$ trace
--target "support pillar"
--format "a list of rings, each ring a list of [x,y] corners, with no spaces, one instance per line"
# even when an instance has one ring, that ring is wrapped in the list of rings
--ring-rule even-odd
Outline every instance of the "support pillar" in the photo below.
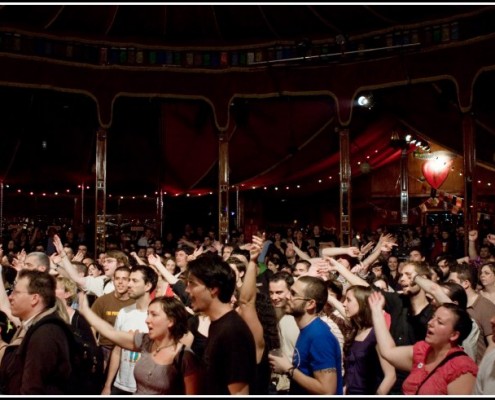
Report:
[[[409,204],[408,179],[408,154],[407,149],[402,149],[401,153],[400,166],[400,185],[401,189],[400,200],[401,220],[401,224],[408,224]]]
[[[351,172],[349,146],[349,128],[339,130],[340,138],[340,246],[350,246],[351,244],[351,205],[350,201],[351,199]]]
[[[107,145],[107,129],[101,128],[97,130],[96,153],[96,177],[95,200],[95,258],[100,253],[105,251],[106,245],[106,159],[107,153],[106,149]]]
[[[160,189],[157,199],[157,219],[159,226],[159,234],[160,238],[163,238],[163,206],[164,208],[163,199],[163,191],[164,190]]]
[[[228,241],[229,231],[229,175],[228,142],[227,137],[223,132],[219,136],[219,180],[218,203],[219,241],[223,244]]]
[[[473,229],[477,229],[477,188],[475,184],[476,180],[475,171],[476,162],[475,135],[475,122],[472,113],[464,113],[462,122],[463,134],[464,180],[464,202],[463,206],[465,235],[465,240],[464,247],[466,256],[468,253],[468,232]]]

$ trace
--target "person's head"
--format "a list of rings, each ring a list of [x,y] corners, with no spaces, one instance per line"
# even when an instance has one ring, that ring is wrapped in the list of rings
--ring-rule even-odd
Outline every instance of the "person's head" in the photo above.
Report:
[[[126,266],[121,266],[116,269],[112,279],[114,284],[115,291],[118,295],[122,295],[128,292],[129,288],[129,284],[131,269]]]
[[[398,269],[399,261],[397,257],[392,255],[388,257],[387,264],[388,266],[390,271],[395,271]]]
[[[129,297],[133,299],[137,299],[142,298],[145,294],[149,294],[155,290],[158,278],[157,273],[151,268],[145,265],[137,265],[132,268],[129,279],[128,288]]]
[[[17,317],[22,321],[26,320],[48,308],[54,307],[56,302],[56,281],[54,277],[47,273],[36,270],[21,269],[18,274],[13,290],[9,296],[9,300],[12,314]]]
[[[213,255],[203,255],[190,262],[188,266],[188,271],[186,292],[190,295],[191,305],[193,311],[208,311],[213,304],[217,302],[224,303],[230,303],[236,286],[236,276],[234,271],[226,261],[220,256],[211,254]]]
[[[82,244],[78,245],[78,252],[81,252],[83,255],[84,256],[87,254],[88,250],[87,246],[85,244]]]
[[[152,255],[156,254],[156,251],[154,246],[148,246],[146,249],[145,253],[145,257],[149,257],[147,256]]]
[[[268,257],[267,256],[266,263],[267,267],[274,273],[278,272],[281,265],[281,262],[279,257],[275,257],[272,256]]]
[[[83,277],[87,276],[88,272],[88,268],[84,263],[77,261],[71,261],[72,265],[76,268],[79,276]]]
[[[352,322],[357,329],[367,328],[372,326],[371,311],[370,307],[368,305],[368,299],[373,291],[371,287],[355,285],[349,287],[346,292],[343,304],[347,316]]]
[[[111,278],[113,275],[117,267],[122,266],[130,266],[128,257],[125,253],[119,250],[108,250],[105,254],[103,261],[103,269],[106,276]]]
[[[477,274],[473,270],[471,266],[467,264],[459,264],[452,268],[448,277],[448,282],[451,282],[459,284],[466,290],[472,290],[476,289],[478,281]]]
[[[70,246],[66,245],[63,248],[64,251],[69,260],[71,260],[73,259],[75,254],[74,253],[73,249]]]
[[[296,318],[301,317],[306,314],[316,315],[322,310],[327,301],[328,293],[325,283],[322,279],[306,275],[298,278],[290,288],[288,300],[286,308],[286,312],[292,315]]]
[[[413,261],[420,262],[425,260],[425,256],[422,251],[419,247],[413,247],[409,252],[409,261]]]
[[[445,282],[440,284],[441,289],[443,290],[446,295],[450,298],[452,302],[460,306],[461,308],[466,309],[468,300],[467,295],[463,287],[459,284],[451,282]]]
[[[56,296],[64,302],[67,306],[71,306],[77,298],[77,286],[75,282],[65,277],[59,276],[57,278],[56,292]]]
[[[343,284],[336,278],[333,276],[331,276],[330,279],[326,280],[325,283],[326,286],[328,291],[328,294],[332,296],[338,300],[341,301],[343,296],[344,290]]]
[[[287,303],[290,288],[294,283],[294,279],[292,275],[284,271],[280,271],[270,276],[269,281],[269,293],[271,302],[274,307],[284,309]]]
[[[163,244],[161,239],[156,239],[154,243],[154,247],[155,251],[159,251],[158,252],[163,249]]]
[[[234,249],[234,247],[233,246],[229,244],[226,244],[222,246],[221,253],[222,258],[226,261],[230,256],[232,253]]]
[[[480,247],[479,256],[480,258],[485,260],[490,258],[491,256],[490,247],[487,245],[481,245]]]
[[[384,276],[383,269],[383,265],[380,263],[374,263],[371,267],[371,272],[374,274],[375,278],[380,278]]]
[[[430,273],[426,263],[418,262],[408,261],[402,266],[398,283],[402,287],[403,293],[409,296],[413,296],[419,293],[421,289],[418,285],[413,282],[413,279],[416,274],[430,279]]]
[[[442,269],[437,265],[429,265],[428,268],[430,272],[431,280],[436,283],[438,283],[444,281],[444,273]]]
[[[308,253],[311,258],[314,258],[319,257],[319,252],[316,246],[309,246],[308,249]]]
[[[50,267],[50,259],[45,253],[41,252],[30,252],[26,257],[24,263],[26,269],[31,270],[37,270],[43,272],[49,271]]]
[[[103,268],[99,263],[93,262],[88,265],[88,270],[87,275],[95,277],[100,276],[103,274]]]
[[[180,270],[177,265],[174,259],[172,258],[168,258],[165,263],[165,268],[172,274],[177,274]]]
[[[444,256],[440,256],[437,260],[437,263],[438,267],[442,270],[443,276],[443,277],[447,278],[449,274],[451,269],[458,264],[457,261],[453,256],[449,255],[442,255]]]
[[[187,261],[188,256],[190,253],[188,249],[189,248],[183,247],[181,248],[176,250],[175,255],[175,260],[176,264],[181,270],[185,270],[185,269],[188,265],[188,259]]]
[[[146,319],[146,323],[148,327],[148,334],[152,340],[160,339],[169,335],[177,343],[188,331],[188,327],[187,323],[188,319],[188,313],[183,303],[174,297],[167,297],[159,296],[152,300],[148,307],[148,314]]]
[[[487,263],[482,266],[480,270],[479,279],[480,284],[485,288],[495,285],[495,263]]]
[[[425,340],[430,346],[438,348],[450,344],[453,346],[461,344],[468,336],[472,328],[472,322],[470,317],[466,310],[461,308],[459,305],[452,303],[444,303],[437,308],[427,325],[427,331]]]
[[[247,261],[245,258],[243,259],[237,255],[236,256],[235,254],[230,257],[226,261],[231,267],[234,271],[236,276],[236,286],[238,287],[242,286],[243,279],[247,268]]]
[[[293,274],[294,277],[299,277],[304,275],[308,273],[310,268],[311,264],[309,261],[305,260],[300,260],[296,262]]]

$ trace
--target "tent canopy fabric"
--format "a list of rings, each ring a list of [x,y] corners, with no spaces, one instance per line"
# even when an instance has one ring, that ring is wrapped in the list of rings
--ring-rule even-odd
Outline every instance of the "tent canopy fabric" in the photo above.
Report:
[[[327,189],[339,182],[339,130],[349,129],[352,176],[362,174],[361,163],[368,162],[373,171],[399,159],[401,151],[390,146],[391,132],[402,128],[463,155],[463,120],[471,114],[475,129],[476,155],[480,174],[495,172],[494,134],[495,124],[494,106],[495,68],[494,6],[475,5],[422,6],[332,5],[259,5],[90,5],[0,6],[0,91],[3,107],[0,125],[3,141],[0,151],[0,176],[5,183],[28,190],[59,190],[81,184],[94,187],[96,132],[100,126],[108,130],[107,169],[108,193],[141,194],[164,190],[171,194],[204,194],[218,189],[218,145],[220,135],[228,138],[230,183],[245,190],[276,185],[283,187],[299,185],[308,193]],[[372,93],[375,105],[370,109],[356,107],[355,99],[363,93]]]

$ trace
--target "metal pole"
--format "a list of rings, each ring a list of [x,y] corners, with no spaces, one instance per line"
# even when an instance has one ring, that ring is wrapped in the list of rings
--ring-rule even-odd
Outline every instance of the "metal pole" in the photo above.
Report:
[[[106,245],[105,240],[106,242],[106,160],[107,132],[105,128],[100,128],[97,133],[96,156],[96,177],[95,200],[95,256],[100,253],[105,251]]]
[[[229,174],[228,145],[228,141],[225,134],[219,134],[219,188],[218,201],[219,235],[219,241],[224,244],[228,238],[229,230]]]
[[[400,171],[401,193],[400,201],[401,219],[401,224],[408,224],[409,203],[408,180],[408,154],[407,149],[402,149],[401,155],[400,166]]]
[[[339,131],[340,135],[340,234],[341,246],[351,245],[351,236],[350,232],[351,222],[351,206],[350,202],[351,198],[351,171],[349,149],[349,129],[342,129]]]

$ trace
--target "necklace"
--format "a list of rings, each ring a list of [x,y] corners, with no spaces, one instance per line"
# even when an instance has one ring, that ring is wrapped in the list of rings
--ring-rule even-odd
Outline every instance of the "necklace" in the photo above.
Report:
[[[163,349],[171,347],[176,345],[175,341],[170,344],[166,345],[157,347],[155,351],[153,352],[153,356],[155,356]]]

